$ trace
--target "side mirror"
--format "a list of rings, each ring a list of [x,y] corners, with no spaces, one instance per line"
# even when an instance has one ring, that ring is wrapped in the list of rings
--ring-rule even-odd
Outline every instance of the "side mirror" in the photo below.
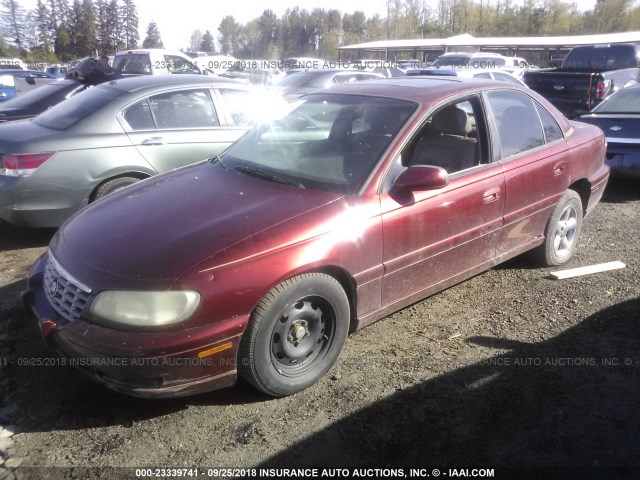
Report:
[[[443,168],[429,165],[417,165],[409,167],[398,176],[394,183],[394,189],[399,190],[406,190],[417,191],[432,190],[442,188],[448,185],[448,174]]]

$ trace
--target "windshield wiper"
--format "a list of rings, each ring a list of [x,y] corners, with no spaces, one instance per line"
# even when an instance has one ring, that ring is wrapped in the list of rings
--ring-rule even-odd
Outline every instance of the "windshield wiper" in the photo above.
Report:
[[[210,158],[206,160],[212,164],[219,163],[225,170],[229,170],[228,169],[224,164],[221,159],[218,155],[215,156]]]
[[[305,187],[302,183],[286,179],[282,177],[276,175],[270,172],[263,170],[245,166],[239,166],[235,168],[238,171],[248,175],[253,176],[271,181],[303,189],[305,189]]]

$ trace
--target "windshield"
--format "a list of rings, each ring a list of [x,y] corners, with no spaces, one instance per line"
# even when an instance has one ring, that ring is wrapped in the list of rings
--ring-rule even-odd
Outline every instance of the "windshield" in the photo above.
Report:
[[[33,122],[41,126],[57,130],[65,130],[97,111],[126,92],[118,89],[105,86],[99,86],[82,92],[56,105],[42,113],[33,119]]]
[[[592,112],[603,113],[621,113],[640,114],[640,88],[636,87],[618,91],[616,94],[611,96],[592,110]]]
[[[416,103],[388,98],[360,96],[316,94],[309,96],[295,109],[279,120],[259,126],[251,131],[234,144],[220,158],[225,167],[243,174],[253,174],[262,178],[270,177],[285,180],[292,185],[342,193],[356,193],[389,145],[416,108]]]

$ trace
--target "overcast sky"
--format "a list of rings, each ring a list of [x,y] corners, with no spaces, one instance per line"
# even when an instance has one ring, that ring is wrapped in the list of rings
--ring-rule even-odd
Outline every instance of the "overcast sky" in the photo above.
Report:
[[[209,29],[217,40],[219,23],[225,15],[231,15],[242,24],[260,16],[266,8],[270,8],[280,18],[288,7],[298,6],[309,11],[315,8],[337,9],[343,13],[352,13],[357,10],[364,11],[368,18],[377,12],[382,17],[386,16],[386,0],[269,0],[268,6],[255,0],[183,0],[167,2],[155,0],[135,0],[139,18],[140,43],[144,39],[149,22],[154,20],[158,25],[165,48],[173,49],[188,48],[191,34],[196,28],[204,32]],[[578,4],[581,9],[592,8],[596,0],[578,0]],[[19,0],[19,3],[27,9],[35,8],[38,0]],[[438,0],[427,0],[430,5],[436,5]]]

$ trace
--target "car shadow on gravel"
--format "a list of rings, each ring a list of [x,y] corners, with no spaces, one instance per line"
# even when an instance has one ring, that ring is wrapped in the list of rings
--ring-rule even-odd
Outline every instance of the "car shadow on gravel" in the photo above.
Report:
[[[621,177],[611,177],[609,180],[602,198],[602,202],[613,203],[623,203],[640,199],[640,180]]]
[[[0,219],[0,252],[8,251],[27,248],[43,247],[48,245],[56,229],[47,229],[41,228],[33,229],[17,227]]]
[[[306,466],[391,468],[395,466],[435,468],[497,468],[502,467],[534,469],[530,478],[574,478],[570,470],[565,470],[559,476],[543,467],[586,467],[579,478],[598,477],[599,467],[640,465],[640,365],[640,300],[632,300],[603,310],[554,338],[538,343],[521,343],[502,338],[472,337],[466,340],[471,343],[511,351],[438,377],[396,393],[338,422],[268,459],[260,467],[301,467]],[[517,478],[515,471],[497,478]],[[608,478],[625,478],[628,471],[621,471],[621,476]]]

